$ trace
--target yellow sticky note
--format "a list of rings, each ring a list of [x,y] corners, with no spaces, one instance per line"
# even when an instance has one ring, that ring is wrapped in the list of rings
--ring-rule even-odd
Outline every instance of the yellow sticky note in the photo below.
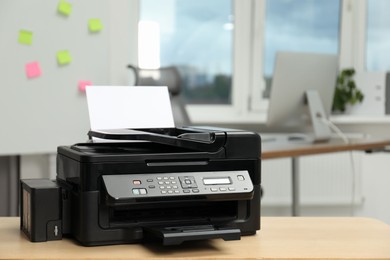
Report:
[[[103,28],[103,26],[100,20],[100,19],[95,18],[91,18],[88,23],[89,29],[92,32],[98,32],[102,30]]]
[[[68,16],[70,15],[72,11],[72,7],[71,3],[67,2],[68,1],[61,0],[59,3],[57,8],[58,12],[62,14],[63,15]]]
[[[18,42],[22,44],[30,45],[32,44],[33,34],[31,31],[24,30],[20,30],[19,33]]]
[[[62,65],[69,64],[72,60],[72,56],[71,58],[70,54],[68,50],[61,50],[63,51],[58,51],[57,54],[57,60],[60,65]]]

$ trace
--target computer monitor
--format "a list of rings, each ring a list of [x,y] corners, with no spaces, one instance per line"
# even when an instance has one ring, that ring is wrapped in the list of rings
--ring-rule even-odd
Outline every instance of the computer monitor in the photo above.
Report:
[[[303,129],[311,131],[313,134],[311,140],[316,141],[328,140],[331,134],[331,130],[324,120],[330,115],[338,70],[338,56],[329,54],[308,53],[286,52],[279,52],[276,56],[268,109],[267,125],[273,128],[282,129]]]

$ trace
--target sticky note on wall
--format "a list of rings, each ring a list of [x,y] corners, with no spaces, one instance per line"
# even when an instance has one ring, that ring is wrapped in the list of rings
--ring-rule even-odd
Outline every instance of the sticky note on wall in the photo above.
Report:
[[[35,78],[41,76],[41,71],[40,66],[38,62],[34,61],[34,62],[27,63],[25,66],[25,71],[28,78]]]
[[[67,2],[68,1],[61,0],[58,4],[57,11],[61,14],[65,16],[69,16],[70,15],[72,11],[72,7],[71,3]]]
[[[71,58],[70,54],[68,50],[62,50],[57,52],[57,60],[58,64],[63,65],[69,64],[72,60],[72,56]]]
[[[33,35],[34,34],[30,31],[24,30],[20,30],[19,33],[18,42],[22,44],[31,45],[32,45]]]
[[[88,25],[90,32],[98,32],[102,30],[103,28],[103,24],[102,24],[100,19],[95,18],[91,18],[90,20],[89,18]]]
[[[92,82],[90,81],[84,80],[80,80],[78,83],[78,88],[80,92],[85,92],[86,90],[86,86],[91,86],[92,84]]]

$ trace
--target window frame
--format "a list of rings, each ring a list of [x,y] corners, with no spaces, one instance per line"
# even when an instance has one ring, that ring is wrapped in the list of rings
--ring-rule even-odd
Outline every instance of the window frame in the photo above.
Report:
[[[206,105],[190,104],[186,106],[192,121],[195,123],[245,123],[254,122],[259,119],[252,120],[248,114],[249,111],[248,102],[251,95],[252,81],[251,75],[252,59],[251,55],[252,51],[252,39],[251,37],[253,32],[252,23],[252,13],[254,0],[233,0],[234,19],[233,42],[233,54],[232,95],[232,103],[228,105]]]
[[[367,10],[367,4],[366,0],[342,0],[340,33],[340,49],[339,53],[340,57],[339,62],[340,69],[349,68],[354,68],[358,71],[365,71],[366,26]]]

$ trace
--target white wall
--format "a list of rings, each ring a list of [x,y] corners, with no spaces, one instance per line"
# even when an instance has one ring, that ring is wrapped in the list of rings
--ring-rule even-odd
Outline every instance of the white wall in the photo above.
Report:
[[[0,2],[0,31],[2,36],[0,42],[0,55],[3,59],[0,68],[3,74],[0,95],[1,123],[2,127],[0,131],[2,144],[0,150],[1,155],[20,154],[20,178],[55,178],[55,152],[58,145],[68,145],[85,140],[88,123],[87,111],[77,111],[75,104],[85,103],[84,95],[78,92],[76,79],[81,79],[85,76],[97,75],[94,84],[115,85],[128,85],[130,74],[126,68],[127,64],[137,64],[137,44],[138,0],[97,1],[91,0],[70,1],[74,7],[72,13],[68,20],[57,13],[56,8],[59,1],[45,1],[12,0]],[[5,156],[0,159],[0,178],[7,189],[3,188],[0,197],[0,215],[17,215],[17,180],[13,180],[17,174],[18,162],[15,156],[9,157]],[[46,97],[56,93],[54,88],[58,87],[65,88],[71,88],[70,92],[75,102],[68,102],[64,109],[74,110],[74,117],[64,118],[55,112],[58,107],[56,102],[39,111],[57,119],[50,122],[46,117],[39,118],[43,114],[32,113],[40,105],[49,103]],[[73,66],[63,67],[57,67],[53,46],[65,48],[74,47]],[[34,79],[27,79],[24,73],[24,64],[32,60],[41,60],[42,77]],[[87,46],[85,53],[100,47],[85,39],[104,39],[104,47],[97,51],[107,58],[96,61],[93,56],[86,59],[78,46]],[[104,28],[100,34],[88,35],[87,19],[95,16],[102,19]],[[27,46],[18,44],[18,33],[20,29],[30,29],[34,32],[33,45]],[[56,131],[49,132],[43,125],[46,121],[54,126],[66,123],[67,127],[73,131],[73,135],[62,128]],[[44,136],[33,136],[24,141],[21,137],[31,133],[26,126],[33,127],[37,130],[44,132]],[[69,141],[48,142],[48,136],[69,136]],[[6,93],[14,93],[29,102],[22,102],[20,98],[14,99]],[[27,117],[21,117],[15,116],[15,111],[24,114],[32,114]],[[10,120],[22,125],[16,128],[7,123]],[[81,37],[76,37],[73,31],[84,31]],[[91,69],[96,67],[97,63],[101,67],[105,67],[104,71]],[[26,108],[26,103],[37,104],[32,109]],[[84,57],[80,62],[76,62],[79,57]],[[63,97],[57,93],[59,100]],[[44,90],[49,89],[49,93]],[[60,138],[56,140],[66,140]]]
[[[109,8],[105,10],[107,19],[104,25],[108,32],[108,49],[100,51],[106,52],[109,59],[104,62],[108,62],[108,85],[128,85],[130,80],[130,74],[125,67],[129,64],[136,64],[138,59],[137,54],[137,34],[138,30],[137,26],[138,18],[138,1],[132,0],[118,0],[112,1],[106,0],[103,4]],[[22,154],[21,161],[21,178],[51,178],[55,177],[55,154],[38,154],[34,153],[29,155]],[[90,9],[97,7],[102,3],[94,1],[90,3]],[[79,140],[73,140],[72,142],[66,143],[58,143],[58,145],[71,145]],[[22,8],[25,0],[17,0]],[[53,146],[51,150],[55,152],[57,146]],[[80,134],[86,138],[86,132]],[[75,5],[73,12],[78,12]],[[57,80],[60,81],[65,79],[58,78]],[[86,0],[81,0],[85,2]]]
[[[69,1],[72,5],[72,11],[68,17],[57,12],[58,1],[34,0],[1,1],[0,14],[0,56],[3,62],[0,63],[1,78],[0,99],[0,118],[3,126],[0,130],[0,155],[46,153],[55,152],[57,145],[84,141],[89,127],[86,97],[78,88],[79,81],[84,80],[91,81],[93,85],[129,85],[129,74],[127,64],[137,62],[137,30],[138,8],[137,1],[111,1],[107,0],[97,1],[91,0]],[[25,66],[31,62],[38,62],[42,73],[37,77],[31,78],[26,75]],[[100,18],[104,28],[98,32],[91,32],[88,28],[89,18]],[[33,33],[31,44],[23,44],[18,41],[19,33],[22,29]],[[63,50],[68,50],[72,59],[69,64],[58,64],[57,53]]]

